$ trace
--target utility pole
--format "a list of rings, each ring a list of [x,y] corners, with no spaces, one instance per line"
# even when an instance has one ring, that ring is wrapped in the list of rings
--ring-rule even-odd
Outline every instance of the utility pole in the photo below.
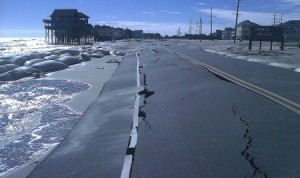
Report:
[[[212,18],[213,20],[212,13],[212,7],[211,9],[210,22],[210,35],[212,38]]]
[[[181,37],[181,28],[179,26],[179,37]]]
[[[276,14],[272,15],[274,16],[273,21],[273,26],[276,26]],[[271,41],[270,44],[270,50],[272,50],[273,46],[273,41]]]
[[[274,16],[273,21],[273,26],[276,26],[276,14],[272,15]]]
[[[181,35],[181,30],[179,26],[177,33],[177,36],[180,37]]]
[[[234,40],[234,44],[236,40],[237,26],[239,13],[240,0],[237,0],[237,5],[236,16],[235,29]]]
[[[195,32],[197,35],[199,31],[199,22],[197,20]]]
[[[281,14],[280,23],[281,25],[283,21],[283,14]]]
[[[200,16],[199,29],[199,35],[203,34],[202,33],[202,18]]]
[[[192,33],[192,18],[190,16],[190,21],[189,32],[190,36]]]

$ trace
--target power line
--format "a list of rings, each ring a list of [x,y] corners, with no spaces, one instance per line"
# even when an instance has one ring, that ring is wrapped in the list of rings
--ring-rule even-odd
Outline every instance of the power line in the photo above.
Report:
[[[291,11],[295,9],[300,7],[300,5],[296,5],[298,6],[295,6],[285,11],[286,12],[282,14],[282,16],[286,14],[291,13]]]

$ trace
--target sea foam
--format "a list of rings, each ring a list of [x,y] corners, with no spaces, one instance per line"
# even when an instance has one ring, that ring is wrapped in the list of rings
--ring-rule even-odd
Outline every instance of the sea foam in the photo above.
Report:
[[[44,38],[0,38],[0,57],[15,56],[21,54],[23,54],[33,52],[46,52],[57,49],[67,49],[74,48],[74,46],[58,45],[50,45],[46,44]]]
[[[0,85],[0,177],[1,177],[33,161],[44,155],[47,151],[60,142],[68,132],[72,129],[79,119],[82,113],[77,113],[62,104],[69,100],[77,93],[85,90],[89,88],[89,85],[84,83],[72,81],[62,80],[39,79],[37,80],[27,80],[11,82],[1,82]]]

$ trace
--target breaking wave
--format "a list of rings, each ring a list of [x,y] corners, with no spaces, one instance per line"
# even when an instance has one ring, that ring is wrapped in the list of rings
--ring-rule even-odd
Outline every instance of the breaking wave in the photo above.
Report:
[[[13,171],[37,159],[43,155],[54,146],[58,144],[74,126],[82,115],[73,111],[63,104],[64,103],[69,100],[77,93],[85,90],[89,88],[89,85],[84,83],[72,81],[60,80],[40,79],[38,80],[27,80],[11,82],[0,82],[0,177],[4,176]]]

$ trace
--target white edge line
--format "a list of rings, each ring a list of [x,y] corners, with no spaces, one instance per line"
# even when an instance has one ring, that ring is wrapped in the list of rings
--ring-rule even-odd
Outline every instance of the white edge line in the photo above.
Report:
[[[139,70],[139,56],[138,52],[136,52],[137,62],[137,87],[140,87],[140,83]]]
[[[134,112],[132,124],[132,130],[130,134],[130,143],[128,147],[129,148],[135,148],[137,143],[137,139],[138,119],[139,107],[140,95],[138,94],[136,94],[136,96],[134,108]],[[130,176],[131,169],[133,160],[133,155],[125,155],[125,157],[121,174],[120,178],[129,178]],[[137,61],[137,65],[136,69],[137,71],[137,87],[138,89],[140,88],[140,84],[139,67],[139,56],[138,52],[136,52]]]
[[[139,104],[140,96],[138,95],[136,96],[135,105],[133,119],[132,129],[133,128],[137,128],[138,126],[138,118],[139,108]]]
[[[131,132],[131,138],[129,148],[135,148],[137,143],[137,139],[138,133],[137,132],[137,128],[133,128]]]
[[[120,178],[129,178],[130,174],[131,167],[133,159],[133,156],[131,155],[126,155],[125,158],[121,174]]]

